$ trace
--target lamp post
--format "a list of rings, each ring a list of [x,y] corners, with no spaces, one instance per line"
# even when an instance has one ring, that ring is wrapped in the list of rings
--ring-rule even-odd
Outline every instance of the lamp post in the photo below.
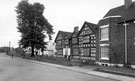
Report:
[[[129,24],[125,22],[123,23],[125,24],[123,24],[125,28],[125,64],[127,64],[127,27]]]
[[[11,42],[9,40],[9,54],[10,52],[10,46]]]

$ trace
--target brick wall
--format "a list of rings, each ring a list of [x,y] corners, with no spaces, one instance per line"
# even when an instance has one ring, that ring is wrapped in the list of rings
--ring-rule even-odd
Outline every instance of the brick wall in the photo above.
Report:
[[[124,42],[125,38],[124,39],[125,35],[124,32],[124,28],[123,24],[115,24],[120,21],[120,18],[113,18],[111,19],[110,28],[110,33],[109,31],[110,35],[109,37],[110,41],[109,44],[110,42],[110,51],[109,49],[110,53],[110,63],[114,63],[123,64],[125,55],[125,51],[123,50],[125,50],[124,46]]]
[[[135,65],[135,44],[134,46],[135,40],[135,23],[132,22],[131,21],[127,27],[127,29],[128,35],[127,33],[128,43],[128,62],[129,62],[133,65]]]
[[[108,61],[104,60],[101,60],[100,57],[100,44],[104,44],[109,42],[107,41],[100,41],[100,26],[101,26],[105,25],[110,24],[110,19],[108,18],[109,19],[104,19],[100,20],[98,24],[98,28],[96,36],[96,52],[97,50],[96,58],[97,62],[101,62],[108,63],[110,61],[106,60]]]
[[[100,34],[98,31],[97,37],[98,35],[97,42],[97,60],[98,62],[111,63],[115,63],[122,64],[124,61],[125,54],[124,49],[125,51],[124,46],[124,39],[125,35],[124,32],[124,28],[123,24],[117,25],[117,22],[121,21],[121,18],[119,17],[115,18],[110,18],[104,19],[100,21],[99,21],[98,25],[100,26],[98,27],[109,24],[109,41],[98,41],[101,39],[99,38]],[[101,44],[105,44],[108,43],[109,45],[109,60],[101,60],[100,57],[100,52],[99,45]]]

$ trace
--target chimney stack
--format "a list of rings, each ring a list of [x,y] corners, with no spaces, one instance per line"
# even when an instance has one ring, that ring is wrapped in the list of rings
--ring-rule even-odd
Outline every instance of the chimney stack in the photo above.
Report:
[[[80,27],[77,26],[75,27],[74,28],[74,32],[78,32],[78,28]]]
[[[125,9],[127,9],[131,6],[132,2],[132,0],[124,0]]]

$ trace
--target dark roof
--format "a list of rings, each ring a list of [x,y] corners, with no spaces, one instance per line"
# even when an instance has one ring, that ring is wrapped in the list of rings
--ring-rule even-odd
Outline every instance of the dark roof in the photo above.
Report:
[[[56,40],[59,34],[61,34],[64,40],[65,36],[67,36],[67,38],[71,38],[72,32],[60,31],[59,31],[55,39],[55,43],[56,41]]]
[[[79,35],[85,25],[86,23],[91,30],[92,30],[92,32],[96,33],[97,25],[89,22],[85,21],[83,25],[78,34]]]
[[[71,38],[72,34],[73,33],[66,33],[64,37],[69,38]]]
[[[71,36],[72,38],[74,34],[76,38],[77,37],[79,32],[79,29],[76,33],[74,30]]]
[[[76,32],[73,32],[71,37],[73,37],[74,34],[76,38],[77,37],[79,32],[80,31]]]
[[[127,9],[125,9],[125,5],[120,6],[109,10],[109,11],[104,17],[104,18],[110,16],[121,16],[123,21],[126,21],[135,19],[135,2],[132,2],[131,6]]]
[[[89,27],[89,28],[93,30],[94,33],[96,33],[96,31],[97,25],[86,21],[85,22]]]
[[[59,32],[64,38],[66,34],[69,38],[71,36],[72,32],[60,31]]]

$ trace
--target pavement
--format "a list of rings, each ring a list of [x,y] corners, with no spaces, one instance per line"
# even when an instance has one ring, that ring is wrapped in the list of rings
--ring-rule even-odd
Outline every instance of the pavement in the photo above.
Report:
[[[58,68],[66,70],[68,70],[76,72],[85,74],[90,75],[101,77],[114,80],[119,81],[135,81],[135,78],[131,77],[124,76],[120,75],[111,74],[102,72],[93,71],[93,68],[86,68],[74,66],[67,66],[55,64],[50,63],[42,62],[31,60],[24,59],[15,57],[15,59],[29,61],[27,62],[32,62],[44,65],[48,65],[49,66]]]

